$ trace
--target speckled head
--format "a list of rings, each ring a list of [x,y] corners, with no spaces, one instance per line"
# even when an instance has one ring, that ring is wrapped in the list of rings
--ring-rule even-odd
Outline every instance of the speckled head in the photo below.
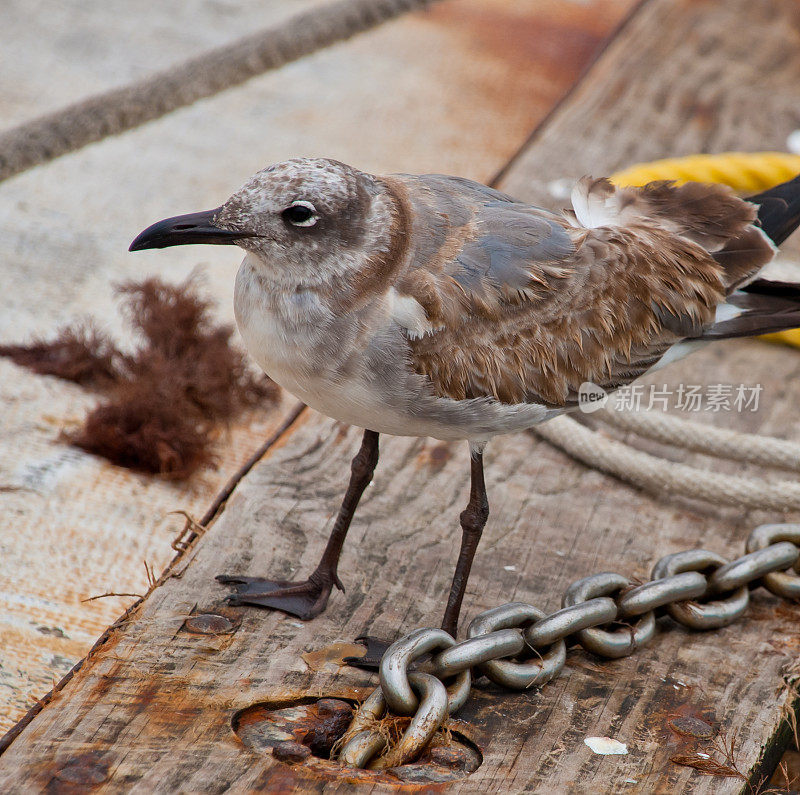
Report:
[[[269,167],[257,173],[221,207],[214,222],[223,229],[246,232],[252,235],[241,239],[238,245],[257,254],[264,268],[291,269],[300,277],[300,271],[309,275],[317,268],[327,271],[335,270],[334,261],[341,261],[343,266],[365,241],[373,208],[373,200],[380,192],[380,186],[375,178],[337,161],[326,159],[293,159]]]
[[[385,188],[378,179],[338,161],[327,159],[297,158],[269,166],[256,174],[238,191],[220,207],[210,211],[167,219],[150,227],[139,235],[131,246],[131,250],[194,243],[233,243],[255,254],[258,266],[277,275],[291,273],[301,281],[314,281],[315,272],[325,279],[356,266],[359,254],[376,242],[376,230],[387,216]]]

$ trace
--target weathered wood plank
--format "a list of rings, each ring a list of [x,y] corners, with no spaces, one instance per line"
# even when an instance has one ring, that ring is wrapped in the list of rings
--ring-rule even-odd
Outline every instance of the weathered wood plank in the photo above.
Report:
[[[54,787],[82,777],[106,783],[106,789],[143,791],[251,789],[350,790],[355,780],[331,777],[310,765],[290,767],[239,743],[230,726],[235,712],[253,704],[332,694],[357,697],[373,678],[352,669],[310,670],[299,654],[367,632],[388,637],[437,621],[455,557],[458,512],[467,498],[466,449],[424,440],[387,439],[375,483],[366,493],[341,563],[347,594],[335,594],[328,612],[308,625],[257,610],[222,608],[225,592],[212,579],[221,570],[289,576],[314,564],[331,523],[359,434],[308,412],[239,487],[221,517],[171,574],[6,752],[0,762],[0,788]],[[466,791],[548,791],[735,792],[744,788],[742,779],[705,777],[668,759],[688,745],[669,729],[670,717],[702,715],[733,743],[735,765],[756,780],[768,754],[775,751],[781,710],[787,700],[781,675],[797,658],[798,609],[758,592],[745,619],[725,630],[698,636],[665,622],[653,646],[628,659],[605,663],[573,651],[565,675],[539,692],[512,694],[480,688],[460,715],[484,762],[460,787]],[[503,187],[523,195],[545,195],[548,180],[692,148],[723,149],[750,147],[774,146],[797,124],[790,109],[800,107],[800,64],[789,56],[798,39],[791,0],[770,3],[649,1],[577,91],[557,113],[507,174]],[[658,556],[695,545],[734,555],[752,525],[773,516],[653,498],[572,462],[528,433],[497,440],[487,453],[487,476],[492,512],[468,591],[463,618],[510,599],[524,599],[550,610],[569,581],[608,568],[643,577]],[[761,383],[766,387],[760,412],[723,418],[734,426],[799,439],[795,353],[753,341],[712,348],[671,372],[686,383]],[[187,616],[206,612],[225,613],[236,625],[232,634],[200,635],[184,631]],[[595,757],[582,742],[587,735],[611,735],[629,744],[628,756]],[[754,118],[751,85],[766,85]],[[707,92],[718,98],[713,111],[698,109]],[[738,78],[730,82],[723,68],[732,63]],[[759,120],[764,116],[776,127],[767,134]],[[740,30],[749,31],[744,53]]]
[[[544,204],[562,203],[547,188],[551,180],[564,178],[567,183],[588,173],[607,174],[623,166],[664,157],[703,152],[785,150],[787,134],[800,126],[800,108],[797,102],[800,73],[800,11],[796,4],[782,0],[755,0],[751,3],[710,0],[658,0],[649,3],[629,22],[624,35],[616,38],[591,73],[533,137],[502,180],[504,189]]]
[[[121,322],[112,285],[151,274],[179,282],[199,264],[221,320],[232,322],[231,284],[238,257],[233,250],[208,247],[129,255],[126,247],[137,232],[157,218],[198,207],[215,206],[256,170],[288,156],[330,155],[372,171],[453,171],[486,181],[497,171],[590,61],[633,0],[599,0],[568,6],[549,0],[519,4],[511,0],[444,0],[425,12],[407,16],[339,47],[331,48],[123,136],[114,137],[5,182],[0,193],[0,272],[14,289],[0,293],[0,339],[14,343],[31,335],[50,336],[56,327],[89,314],[128,345],[135,344]],[[241,419],[221,441],[220,464],[181,486],[132,473],[65,446],[58,438],[60,429],[74,427],[97,398],[76,386],[34,375],[0,359],[0,532],[4,532],[0,573],[0,733],[10,727],[81,657],[131,600],[121,596],[85,603],[81,599],[109,591],[142,593],[146,588],[143,558],[161,572],[173,554],[169,544],[184,520],[166,514],[179,508],[200,516],[219,488],[282,419],[279,411]],[[217,45],[307,7],[311,3],[215,2],[192,3],[191,13],[153,2],[138,3],[120,16],[118,5],[97,4],[72,16],[66,32],[63,3],[38,3],[36,16],[20,3],[3,6],[4,35],[15,42],[0,48],[0,123],[10,124],[179,62],[205,46]],[[174,46],[151,59],[153,49],[178,39]],[[70,61],[54,75],[51,60]],[[52,570],[60,570],[59,589],[52,586]],[[542,34],[552,46],[536,48]]]
[[[342,562],[348,594],[336,594],[326,615],[304,626],[282,615],[222,608],[225,591],[212,581],[219,571],[269,571],[283,577],[311,566],[324,540],[344,475],[343,463],[357,446],[358,435],[310,413],[283,445],[237,491],[220,520],[196,547],[180,577],[169,578],[111,639],[59,698],[2,757],[8,789],[23,771],[28,782],[44,787],[71,776],[83,752],[99,754],[84,761],[87,769],[108,773],[112,788],[137,782],[142,791],[169,791],[182,782],[189,792],[227,784],[241,788],[273,786],[288,775],[284,767],[241,747],[229,727],[234,712],[258,702],[281,702],[308,695],[362,695],[371,677],[353,670],[310,672],[299,653],[368,632],[385,636],[429,622],[438,615],[451,572],[456,514],[467,496],[466,449],[417,440],[388,440],[379,477],[368,493]],[[484,763],[469,781],[477,790],[518,791],[547,781],[557,787],[599,791],[633,777],[644,791],[680,791],[695,774],[666,762],[672,748],[667,719],[685,713],[701,715],[739,737],[737,763],[745,767],[758,753],[758,736],[775,723],[780,700],[764,705],[765,691],[774,698],[781,668],[792,648],[786,633],[797,615],[760,596],[746,621],[717,634],[699,637],[668,625],[650,650],[626,660],[603,664],[575,653],[566,674],[539,694],[479,692],[463,714],[484,754]],[[655,557],[695,542],[712,549],[729,550],[748,523],[714,513],[662,505],[569,462],[547,446],[521,434],[495,446],[488,465],[494,513],[467,597],[466,616],[508,599],[526,599],[553,610],[566,583],[587,572],[614,568],[644,577]],[[242,621],[233,635],[201,636],[181,630],[187,616],[211,612]],[[592,756],[581,742],[586,735],[615,735],[629,744],[629,757],[604,759]],[[320,775],[301,772],[291,779],[300,788],[321,785]],[[739,360],[744,375],[750,356]],[[254,517],[262,533],[252,535]]]

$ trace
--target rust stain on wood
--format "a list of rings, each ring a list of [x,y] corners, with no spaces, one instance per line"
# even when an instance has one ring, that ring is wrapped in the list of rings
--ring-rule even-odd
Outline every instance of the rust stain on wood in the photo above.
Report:
[[[108,764],[103,762],[100,754],[94,751],[89,751],[72,757],[66,764],[55,772],[54,779],[67,785],[75,785],[82,788],[87,787],[93,787],[102,783],[108,778],[109,770]],[[63,788],[59,787],[49,787],[55,791]]]
[[[505,131],[517,130],[522,140],[569,89],[598,53],[616,26],[635,5],[638,0],[598,0],[582,3],[541,0],[532,4],[522,4],[508,0],[448,0],[434,5],[423,14],[414,15],[425,24],[436,26],[457,41],[469,63],[468,78],[462,63],[442,64],[442,68],[454,71],[452,81],[457,85],[458,104],[452,111],[454,124],[482,125],[483,119],[463,113],[471,107],[493,108],[492,114],[502,118]],[[487,128],[482,138],[482,147],[509,158],[515,150],[509,136],[499,136],[496,130]],[[455,70],[460,70],[464,76],[460,80]]]
[[[348,657],[363,657],[366,652],[365,647],[360,644],[341,642],[337,642],[321,648],[302,653],[301,657],[310,670],[317,671],[328,665],[339,667],[345,664],[344,660]]]
[[[330,760],[331,753],[347,731],[358,701],[351,697],[345,701],[340,694],[335,698],[312,699],[299,697],[290,703],[260,703],[236,713],[232,722],[233,730],[245,746],[260,754],[269,754],[275,759],[291,766],[296,788],[309,779],[335,781],[366,785],[382,784],[414,791],[447,781],[455,781],[468,775],[480,765],[480,752],[458,731],[454,721],[446,738],[441,737],[415,761],[381,772],[343,767]],[[398,731],[404,730],[411,718],[392,718]]]
[[[453,443],[443,442],[436,442],[432,440],[428,440],[419,455],[418,460],[419,465],[427,468],[433,473],[440,471],[458,450],[461,446]]]

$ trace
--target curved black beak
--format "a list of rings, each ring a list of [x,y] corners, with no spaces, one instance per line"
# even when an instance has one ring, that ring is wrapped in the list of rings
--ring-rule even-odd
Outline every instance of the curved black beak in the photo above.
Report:
[[[221,208],[169,218],[158,222],[145,229],[131,243],[128,251],[134,251],[190,244],[235,244],[237,240],[254,236],[253,233],[224,229],[214,224],[213,220]]]

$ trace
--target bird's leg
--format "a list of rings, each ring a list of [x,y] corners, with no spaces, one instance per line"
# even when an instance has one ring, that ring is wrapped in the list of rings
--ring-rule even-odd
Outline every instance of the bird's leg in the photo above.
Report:
[[[366,429],[359,451],[352,460],[350,482],[324,552],[316,568],[305,582],[277,581],[262,578],[220,575],[216,579],[222,583],[232,585],[237,591],[228,598],[229,603],[236,605],[246,604],[280,610],[308,621],[325,610],[333,586],[344,590],[337,573],[337,566],[347,532],[360,499],[366,487],[371,481],[379,456],[379,433]]]
[[[489,507],[484,478],[483,463],[483,448],[471,445],[471,484],[469,501],[466,508],[459,516],[462,530],[462,543],[441,627],[452,636],[456,636],[459,614],[474,556],[489,514]]]
[[[489,514],[489,508],[484,479],[483,464],[483,445],[470,443],[471,457],[471,480],[470,497],[466,508],[460,515],[462,531],[462,542],[441,628],[455,638],[460,610],[471,568],[473,559]],[[352,666],[369,670],[378,670],[381,659],[392,642],[371,636],[363,636],[355,639],[366,647],[365,655],[358,657],[348,657],[343,660]]]

